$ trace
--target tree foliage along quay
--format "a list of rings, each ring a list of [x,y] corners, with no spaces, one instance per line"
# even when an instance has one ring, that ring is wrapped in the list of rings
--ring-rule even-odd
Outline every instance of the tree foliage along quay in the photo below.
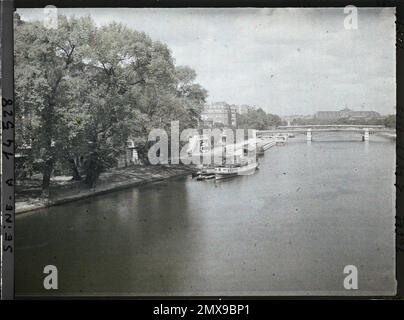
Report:
[[[274,127],[276,127],[284,123],[279,116],[267,113],[261,108],[249,108],[246,114],[239,115],[238,120],[238,128],[248,129],[253,128],[259,130],[265,130]]]
[[[314,117],[306,118],[294,119],[291,123],[291,125],[328,125],[332,124],[349,125],[384,125],[389,128],[396,128],[396,115],[388,115],[376,118],[351,119],[349,118],[327,119],[318,118]]]
[[[176,66],[169,48],[161,42],[154,41],[144,33],[135,31],[117,23],[98,27],[90,17],[74,18],[59,16],[57,29],[46,29],[40,21],[29,22],[18,20],[15,27],[15,59],[16,129],[17,152],[24,152],[23,171],[32,171],[36,166],[42,173],[42,195],[48,196],[51,175],[56,166],[69,166],[74,179],[81,179],[76,159],[81,156],[84,160],[85,183],[90,187],[94,186],[101,172],[116,165],[117,157],[126,151],[127,138],[135,139],[140,158],[147,163],[148,134],[152,128],[168,129],[171,121],[178,119],[182,128],[196,126],[208,92],[195,82],[196,72],[187,66]]]

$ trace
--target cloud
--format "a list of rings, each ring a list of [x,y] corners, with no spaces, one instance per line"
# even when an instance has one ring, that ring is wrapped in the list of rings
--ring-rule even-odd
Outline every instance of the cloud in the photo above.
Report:
[[[99,25],[115,21],[121,22],[134,29],[145,32],[155,39],[166,43],[171,48],[177,64],[190,66],[196,70],[199,82],[208,89],[210,101],[226,101],[230,103],[262,106],[267,111],[279,114],[311,114],[319,110],[335,110],[345,107],[360,110],[364,107],[386,114],[395,112],[395,8],[358,8],[358,30],[344,30],[345,15],[342,8],[263,9],[247,8],[197,8],[163,9],[159,8],[137,9],[120,8],[116,9],[60,9],[63,14],[80,16],[90,14]],[[24,19],[33,19],[41,16],[41,10],[25,9],[19,11]]]

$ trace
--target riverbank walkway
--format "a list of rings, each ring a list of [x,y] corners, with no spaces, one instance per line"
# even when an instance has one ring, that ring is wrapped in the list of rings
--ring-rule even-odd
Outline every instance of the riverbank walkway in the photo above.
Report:
[[[52,178],[51,182],[49,199],[41,199],[41,185],[42,179],[41,175],[37,175],[30,179],[26,179],[18,182],[15,189],[16,197],[16,213],[21,213],[81,199],[98,195],[113,191],[141,185],[147,183],[160,181],[179,176],[189,175],[193,170],[191,167],[183,165],[163,165],[147,166],[136,165],[123,168],[109,170],[101,174],[94,189],[85,185],[83,181],[72,181],[70,176],[57,176]]]

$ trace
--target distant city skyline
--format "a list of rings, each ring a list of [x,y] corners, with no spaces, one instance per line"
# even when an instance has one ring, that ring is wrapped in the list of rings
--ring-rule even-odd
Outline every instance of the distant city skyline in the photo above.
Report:
[[[346,110],[358,112],[364,111],[367,112],[371,112],[376,110],[365,109],[363,108],[360,109],[350,108],[346,107],[327,110],[318,109],[312,113],[308,113],[304,114],[305,113],[286,114],[282,115],[283,117],[300,116],[306,116],[304,117],[310,116],[314,116],[316,113],[325,111],[328,112],[336,112]],[[242,107],[248,107],[257,109],[263,107],[255,105],[240,104],[242,105],[236,104],[232,104],[228,103],[225,101],[215,101],[213,102],[207,103],[207,107],[217,104],[227,103],[229,106]]]
[[[342,8],[279,9],[253,8],[198,8],[164,9],[160,8],[76,9],[59,9],[60,14],[80,16],[90,15],[98,25],[104,25],[113,21],[120,22],[132,29],[145,32],[154,40],[158,40],[167,44],[176,60],[176,65],[187,65],[196,70],[198,82],[209,91],[208,103],[225,100],[228,104],[261,106],[265,111],[283,116],[295,114],[309,115],[321,111],[339,110],[346,107],[358,111],[376,111],[383,115],[395,113],[396,84],[395,73],[395,8],[358,8],[358,30],[346,30],[344,26],[345,13]],[[43,19],[43,9],[17,9],[23,20]]]

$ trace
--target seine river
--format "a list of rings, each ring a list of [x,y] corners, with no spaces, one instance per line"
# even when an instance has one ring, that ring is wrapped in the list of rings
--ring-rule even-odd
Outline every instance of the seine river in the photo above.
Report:
[[[254,175],[237,177],[225,180],[199,182],[187,177],[152,184],[16,216],[16,295],[53,295],[62,294],[77,295],[263,295],[342,294],[379,295],[392,294],[395,289],[394,184],[395,142],[381,137],[371,136],[371,142],[362,142],[359,134],[314,134],[312,143],[308,144],[303,135],[292,139],[285,145],[270,148],[260,160],[260,168]],[[43,267],[54,264],[58,270],[58,290],[50,291],[43,289]],[[343,271],[346,265],[355,265],[358,271],[358,290],[345,291],[343,284],[345,275]]]

